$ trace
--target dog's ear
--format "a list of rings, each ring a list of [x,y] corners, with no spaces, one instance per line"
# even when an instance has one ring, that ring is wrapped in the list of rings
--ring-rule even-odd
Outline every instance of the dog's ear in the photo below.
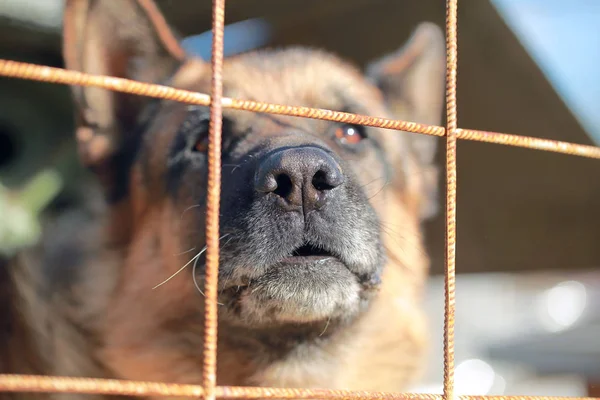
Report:
[[[418,26],[406,44],[397,51],[369,65],[367,69],[367,76],[382,92],[387,104],[395,118],[433,125],[440,125],[442,118],[442,110],[444,103],[445,73],[445,44],[443,32],[437,25],[426,22]],[[429,218],[437,212],[437,168],[433,165],[438,138],[420,134],[410,134],[409,139],[420,167],[425,195],[421,207],[422,218]]]
[[[150,0],[66,0],[63,25],[63,55],[67,68],[87,73],[106,75],[152,83],[162,83],[173,74],[184,58],[184,52],[156,5]],[[77,137],[81,158],[85,165],[97,172],[106,185],[112,186],[116,167],[115,160],[122,156],[123,151],[135,140],[134,128],[141,118],[140,113],[149,99],[91,87],[72,86],[76,109]]]
[[[367,75],[381,90],[389,107],[397,118],[438,126],[441,122],[445,83],[445,50],[443,33],[437,25],[426,22],[418,26],[406,44],[397,51],[369,65],[367,69]],[[411,135],[423,140],[419,147],[423,161],[429,162],[433,158],[436,140],[426,140],[431,137],[424,135]]]

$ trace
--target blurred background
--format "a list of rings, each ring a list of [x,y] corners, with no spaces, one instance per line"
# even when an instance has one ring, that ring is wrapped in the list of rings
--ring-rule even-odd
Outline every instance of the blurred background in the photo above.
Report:
[[[600,396],[600,164],[594,160],[480,143],[458,142],[459,155],[456,350],[456,391],[461,394]],[[600,0],[460,0],[459,11],[458,126],[589,144],[600,144]],[[36,241],[41,219],[79,203],[88,174],[78,166],[72,134],[72,115],[68,89],[62,86],[0,78],[0,252],[7,254]],[[400,47],[419,22],[426,20],[444,25],[444,0],[232,0],[228,2],[225,41],[226,56],[260,47],[296,44],[322,47],[362,65]],[[61,67],[60,40],[62,0],[0,0],[0,57]],[[428,371],[414,391],[442,392],[443,267],[444,224],[442,215],[427,224],[427,244],[433,260],[432,275],[426,298],[433,340]],[[158,0],[158,4],[184,39],[184,47],[202,57],[210,58],[210,0]]]

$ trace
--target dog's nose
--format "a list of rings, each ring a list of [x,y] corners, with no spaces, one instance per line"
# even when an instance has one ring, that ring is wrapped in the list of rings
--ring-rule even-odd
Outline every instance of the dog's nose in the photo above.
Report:
[[[260,164],[255,175],[254,187],[258,192],[275,194],[285,201],[279,203],[284,207],[295,209],[302,208],[305,213],[311,211],[322,208],[329,198],[328,193],[333,189],[341,185],[344,181],[344,176],[341,167],[332,156],[322,149],[313,147],[294,148],[278,150],[266,157]]]

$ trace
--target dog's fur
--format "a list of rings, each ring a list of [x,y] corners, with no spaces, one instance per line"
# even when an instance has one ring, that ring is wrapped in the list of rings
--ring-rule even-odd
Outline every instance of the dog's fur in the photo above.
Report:
[[[421,239],[421,221],[435,213],[437,176],[433,161],[436,141],[432,137],[314,120],[229,110],[224,111],[219,303],[218,384],[386,390],[401,391],[418,376],[428,337],[419,300],[429,265]],[[77,136],[83,163],[97,174],[104,200],[87,209],[68,212],[48,227],[39,247],[0,268],[0,372],[83,376],[188,383],[202,382],[203,298],[190,275],[193,263],[166,283],[153,289],[198,254],[205,244],[206,154],[207,108],[120,94],[95,88],[72,87],[77,110]],[[443,37],[438,27],[424,22],[401,50],[369,66],[366,76],[347,63],[325,52],[299,48],[253,52],[226,59],[224,69],[224,93],[229,97],[324,108],[439,125],[443,98]],[[207,93],[210,87],[210,65],[186,56],[151,0],[67,0],[65,15],[64,46],[66,66],[71,69],[158,83]],[[303,244],[312,252],[322,249],[327,255],[295,263],[289,256]],[[194,276],[202,289],[204,256],[197,256]],[[276,176],[282,170],[292,178],[287,184]]]

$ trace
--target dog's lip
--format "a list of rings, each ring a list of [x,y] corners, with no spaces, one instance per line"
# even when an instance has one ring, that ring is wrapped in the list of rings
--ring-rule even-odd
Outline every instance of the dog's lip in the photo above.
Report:
[[[297,247],[286,256],[276,261],[271,265],[288,265],[290,266],[304,264],[326,264],[333,263],[346,266],[342,259],[320,245],[313,245],[308,242],[303,242],[305,243]],[[237,282],[224,288],[222,290],[233,292],[238,294],[262,279],[263,275],[248,277],[247,276],[241,279]]]
[[[339,257],[325,247],[321,245],[315,245],[307,241],[301,245],[292,250],[288,256],[283,258],[282,262],[286,262],[290,261],[294,262],[298,262],[302,260],[311,261],[316,261],[326,259],[334,259],[339,260]]]
[[[279,263],[282,264],[292,264],[309,263],[324,262],[330,260],[340,261],[338,258],[332,255],[309,255],[305,256],[291,256],[283,258]]]
[[[317,265],[322,264],[324,268],[336,266],[343,268],[347,268],[347,266],[337,257],[329,255],[309,255],[307,256],[290,256],[284,258],[272,265],[287,268],[304,268],[309,266],[309,264]],[[225,294],[234,298],[238,298],[249,289],[256,286],[258,284],[269,274],[267,273],[251,277],[245,276],[236,282],[221,289],[221,293]]]

